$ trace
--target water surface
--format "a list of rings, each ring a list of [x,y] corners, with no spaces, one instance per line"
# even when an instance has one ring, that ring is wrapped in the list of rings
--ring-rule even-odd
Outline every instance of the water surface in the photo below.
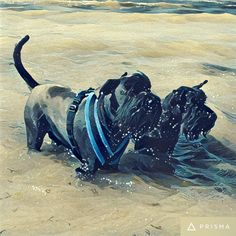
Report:
[[[79,235],[115,235],[144,235],[148,232],[152,235],[179,235],[180,224],[179,219],[184,216],[235,216],[236,209],[235,194],[235,153],[236,149],[235,126],[235,113],[236,30],[235,1],[83,1],[42,1],[0,1],[1,17],[0,40],[1,95],[0,110],[1,165],[0,180],[1,225],[2,235]],[[28,154],[26,146],[26,137],[23,116],[23,108],[29,94],[28,88],[17,73],[12,63],[12,54],[15,43],[27,33],[32,37],[23,50],[23,60],[25,65],[36,80],[42,83],[56,82],[71,87],[76,91],[90,87],[101,86],[107,79],[117,78],[126,71],[132,73],[137,70],[145,72],[151,79],[154,91],[162,98],[181,85],[192,86],[208,79],[209,83],[203,87],[208,97],[207,104],[219,115],[215,126],[207,140],[203,139],[196,143],[186,143],[182,136],[173,156],[179,161],[173,176],[154,170],[111,173],[100,171],[92,183],[84,182],[75,178],[73,170],[77,164],[63,149],[52,147],[47,139],[40,153]],[[139,161],[137,156],[123,156],[122,165],[134,165]]]

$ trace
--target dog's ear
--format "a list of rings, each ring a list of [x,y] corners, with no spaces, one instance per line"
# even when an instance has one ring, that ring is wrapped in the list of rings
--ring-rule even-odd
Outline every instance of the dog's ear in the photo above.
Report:
[[[138,72],[133,74],[124,82],[124,86],[127,91],[129,91],[129,95],[130,94],[136,95],[142,92],[149,92],[151,89],[151,82],[147,76],[142,72],[138,71]]]
[[[182,106],[182,104],[185,104],[186,100],[185,94],[186,96],[187,91],[186,87],[182,86],[176,90],[174,90],[169,94],[165,97],[162,103],[164,110],[169,110],[167,109],[172,108],[176,106],[177,105]]]
[[[198,85],[194,86],[193,85],[193,89],[199,89],[204,85],[209,82],[207,81],[209,80],[206,80],[204,81]]]
[[[126,71],[124,74],[123,73],[121,77],[124,77],[128,75],[128,73]]]
[[[120,83],[120,79],[109,79],[101,88],[99,93],[99,97],[102,96],[103,96],[107,95],[111,93],[117,88]]]

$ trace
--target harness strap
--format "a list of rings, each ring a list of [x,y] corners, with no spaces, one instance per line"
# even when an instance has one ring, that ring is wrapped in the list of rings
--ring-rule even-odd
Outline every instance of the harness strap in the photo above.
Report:
[[[90,114],[89,110],[92,98],[95,96],[94,93],[90,93],[87,99],[85,106],[85,116],[86,126],[89,138],[93,149],[97,157],[103,166],[105,164],[105,160],[96,142],[94,135],[92,131],[92,127],[90,121]]]
[[[94,90],[90,88],[87,90],[82,91],[77,94],[76,95],[72,103],[69,108],[67,115],[67,120],[66,127],[69,140],[71,145],[71,149],[74,155],[83,163],[84,163],[84,161],[81,156],[78,145],[77,144],[74,137],[74,123],[75,115],[78,110],[78,108],[83,99],[89,95],[87,94]]]
[[[113,156],[114,154],[110,147],[108,142],[102,129],[99,119],[97,111],[98,102],[97,98],[95,101],[94,108],[94,115],[95,121],[99,134],[101,138],[102,142],[106,148],[110,156]]]
[[[94,93],[92,88],[81,92],[76,95],[73,101],[68,110],[67,117],[67,122],[66,126],[69,142],[70,140],[70,147],[74,155],[83,163],[86,161],[82,159],[79,148],[74,136],[74,123],[75,115],[78,110],[80,104],[85,97],[87,98],[85,105],[85,111],[84,109],[86,127],[89,139],[92,146],[93,150],[102,166],[106,163],[112,165],[119,163],[120,158],[124,152],[129,142],[129,135],[124,139],[115,151],[112,150],[103,131],[98,115],[98,101]]]
[[[110,158],[114,157],[117,154],[124,148],[125,145],[126,147],[129,141],[129,136],[126,137],[121,143],[118,147],[115,152],[112,151],[108,142],[101,126],[101,124],[98,115],[97,109],[98,99],[95,100],[94,109],[94,113],[95,121],[99,134],[101,138],[102,142],[104,145],[109,154]]]
[[[112,150],[107,140],[102,128],[101,124],[99,120],[97,106],[98,101],[94,93],[91,93],[88,97],[85,106],[85,116],[86,126],[91,145],[97,157],[103,166],[106,162],[110,164],[116,164],[118,163],[120,158],[125,150],[129,142],[129,136],[126,137],[114,152]],[[90,111],[91,105],[95,105],[94,106],[93,114],[94,118],[91,116]],[[91,123],[94,119],[94,126],[95,124],[94,130],[91,124]]]

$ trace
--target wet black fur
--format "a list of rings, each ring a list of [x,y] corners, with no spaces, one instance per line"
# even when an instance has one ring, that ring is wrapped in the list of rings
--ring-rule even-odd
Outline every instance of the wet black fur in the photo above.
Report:
[[[29,36],[27,34],[25,37],[21,39],[19,43],[15,46],[15,49],[13,55],[14,63],[16,68],[18,72],[25,81],[31,90],[32,89],[39,85],[25,69],[22,63],[21,58],[21,50],[24,44],[29,40]]]
[[[149,78],[141,72],[137,72],[130,76],[126,73],[122,75],[119,79],[112,79],[107,81],[100,89],[98,97],[98,115],[104,130],[110,138],[111,149],[115,150],[118,144],[128,135],[133,139],[137,139],[137,137],[141,136],[145,133],[149,132],[153,129],[154,121],[159,119],[161,112],[161,104],[159,98],[150,92],[151,88],[151,84]],[[42,97],[35,96],[34,91],[40,91],[39,86],[46,88],[45,85],[40,85],[31,77],[22,64],[20,54],[22,47],[28,40],[30,36],[25,36],[16,46],[13,55],[16,69],[32,91],[25,108],[25,120],[27,135],[27,145],[29,149],[40,151],[45,135],[48,134],[50,138],[58,144],[68,147],[67,137],[66,135],[65,126],[60,126],[58,120],[66,121],[66,114],[69,106],[73,100],[75,94],[68,88],[55,85],[50,86]],[[74,137],[80,150],[81,155],[87,164],[86,171],[93,173],[100,167],[97,163],[97,159],[88,138],[84,117],[84,102],[82,102],[75,117],[74,126]],[[53,104],[59,104],[54,101],[60,101],[60,106]]]
[[[174,90],[169,94],[165,98],[162,102],[162,113],[159,120],[156,120],[156,122],[154,130],[142,136],[135,144],[135,150],[140,154],[155,156],[160,168],[165,168],[172,171],[171,164],[172,160],[171,155],[176,145],[181,134],[185,135],[186,139],[190,141],[198,139],[201,135],[205,136],[213,127],[217,118],[215,112],[205,105],[206,99],[206,95],[203,90],[199,89],[208,81],[204,81],[202,84],[192,87],[182,86],[176,90]],[[163,156],[163,152],[168,155]]]

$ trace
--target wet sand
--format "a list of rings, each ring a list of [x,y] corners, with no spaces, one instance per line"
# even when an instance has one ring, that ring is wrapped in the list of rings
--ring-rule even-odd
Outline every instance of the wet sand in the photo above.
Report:
[[[156,15],[135,13],[125,14],[112,12],[76,11],[61,7],[44,7],[46,9],[21,11],[1,8],[0,52],[1,86],[0,161],[0,231],[5,235],[149,235],[180,235],[180,218],[191,216],[236,216],[236,203],[234,194],[228,195],[215,190],[214,186],[193,186],[186,182],[177,182],[161,178],[157,182],[143,175],[99,172],[94,183],[83,182],[75,178],[73,164],[66,153],[49,145],[49,139],[45,143],[41,153],[27,154],[25,129],[23,118],[23,110],[29,91],[13,66],[12,54],[15,43],[24,35],[29,34],[31,38],[22,51],[23,62],[35,79],[41,83],[55,82],[72,87],[75,91],[93,86],[101,86],[108,78],[116,78],[126,71],[132,73],[137,70],[145,72],[152,81],[154,91],[162,98],[171,91],[181,85],[191,86],[208,79],[209,83],[203,87],[208,96],[208,105],[217,112],[218,118],[216,125],[211,133],[214,137],[232,150],[236,150],[235,122],[235,86],[236,16],[228,14],[216,15],[205,14],[189,15],[161,14]]]

